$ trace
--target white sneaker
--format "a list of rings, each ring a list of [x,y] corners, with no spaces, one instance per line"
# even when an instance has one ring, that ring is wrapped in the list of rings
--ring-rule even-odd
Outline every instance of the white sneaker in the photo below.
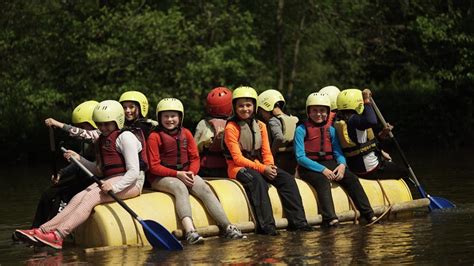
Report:
[[[242,239],[246,238],[246,236],[242,234],[241,230],[234,225],[228,225],[226,229],[225,235],[224,236],[225,238],[236,239]]]
[[[192,245],[196,244],[200,244],[204,242],[204,238],[197,233],[197,231],[190,231],[186,233],[185,237],[188,244]]]

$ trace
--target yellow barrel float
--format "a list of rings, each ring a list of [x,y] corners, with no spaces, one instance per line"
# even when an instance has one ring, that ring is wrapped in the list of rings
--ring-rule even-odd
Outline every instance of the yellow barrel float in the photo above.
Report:
[[[137,222],[116,202],[95,206],[94,211],[87,221],[75,231],[75,240],[78,245],[85,247],[95,247],[135,245],[149,245],[143,233],[141,225]],[[254,227],[254,220],[248,199],[242,185],[238,181],[227,179],[215,179],[206,181],[221,203],[231,223],[236,224],[245,231],[251,231]],[[125,201],[140,217],[146,220],[153,220],[159,222],[170,231],[175,231],[179,236],[181,231],[181,225],[177,218],[175,211],[175,202],[173,196],[160,192],[146,192],[140,196]],[[414,202],[408,186],[403,180],[384,180],[378,181],[361,179],[361,183],[368,197],[372,208]],[[302,198],[307,220],[312,226],[321,222],[321,216],[318,212],[317,195],[313,187],[300,179],[296,179],[297,184]],[[209,227],[216,230],[209,230],[214,234],[218,234],[216,223],[208,214],[204,205],[196,198],[190,196],[193,220],[199,231]],[[341,187],[333,182],[332,187],[332,192],[336,213],[341,214],[351,212],[353,208],[347,195]],[[277,227],[283,228],[287,225],[280,198],[275,188],[271,186],[269,190],[269,194]],[[429,202],[421,201],[416,204],[409,204],[395,209],[400,211],[415,208],[426,207]]]

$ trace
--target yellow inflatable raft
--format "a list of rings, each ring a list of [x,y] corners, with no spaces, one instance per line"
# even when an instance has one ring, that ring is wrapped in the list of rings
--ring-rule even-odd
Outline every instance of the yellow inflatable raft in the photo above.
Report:
[[[96,206],[93,213],[85,223],[76,230],[75,237],[76,243],[84,247],[94,247],[136,245],[149,245],[143,233],[141,225],[137,222],[117,203],[110,203]],[[429,203],[428,199],[413,200],[410,190],[403,180],[385,180],[377,181],[361,179],[361,183],[376,214],[380,214],[390,207],[390,213],[397,213],[418,208],[428,207]],[[251,231],[255,228],[250,206],[243,188],[237,181],[226,179],[216,179],[207,181],[220,201],[231,223],[237,224],[243,231]],[[174,198],[169,194],[158,192],[146,192],[140,196],[124,201],[142,218],[157,221],[169,230],[174,232],[178,237],[182,235],[180,224],[175,214]],[[321,216],[318,212],[316,192],[310,185],[300,179],[296,179],[299,188],[308,222],[312,225],[321,224]],[[205,208],[200,201],[191,196],[191,202],[193,214],[193,220],[200,233],[205,236],[220,234],[215,222],[207,213]],[[333,184],[332,193],[336,212],[341,221],[348,221],[356,219],[359,215],[344,190],[336,184]],[[285,228],[287,224],[279,197],[275,188],[271,187],[269,191],[274,217],[278,228]]]

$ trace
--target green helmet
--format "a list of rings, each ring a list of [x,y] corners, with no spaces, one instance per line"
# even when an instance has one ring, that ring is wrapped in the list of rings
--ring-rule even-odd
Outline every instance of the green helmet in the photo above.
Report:
[[[358,114],[362,114],[362,113],[364,109],[364,103],[362,93],[359,89],[348,89],[341,91],[337,98],[337,104],[338,110],[352,110],[356,112]]]
[[[157,104],[156,113],[157,119],[159,123],[161,123],[159,115],[160,112],[165,111],[176,111],[180,113],[181,114],[181,118],[180,125],[182,125],[184,118],[184,107],[182,103],[179,99],[173,98],[164,98]]]
[[[317,105],[320,106],[325,106],[328,108],[328,112],[330,112],[331,108],[331,102],[329,97],[327,94],[318,92],[314,92],[316,93],[312,93],[307,97],[306,104],[306,111],[308,115],[308,107]]]
[[[99,104],[98,102],[94,100],[89,100],[91,101],[87,101],[80,104],[73,110],[72,115],[72,119],[71,119],[73,124],[78,124],[86,122],[88,123],[95,128],[97,128],[96,124],[95,123],[92,118],[95,107]]]
[[[100,122],[108,122],[112,121],[116,122],[118,129],[122,129],[124,125],[125,118],[124,111],[122,105],[118,102],[114,100],[106,100],[99,103],[95,108],[93,114],[93,121],[97,123]]]
[[[325,86],[327,87],[323,87],[319,92],[321,93],[325,93],[329,96],[331,103],[331,110],[335,110],[338,109],[337,106],[337,96],[339,95],[340,91],[336,86]]]
[[[147,114],[149,109],[149,104],[147,99],[145,95],[142,93],[138,91],[128,91],[123,93],[120,97],[119,102],[121,103],[125,101],[130,101],[137,102],[139,105],[140,109],[140,113],[142,117],[146,117]]]
[[[247,86],[240,86],[233,91],[232,100],[233,110],[234,108],[234,107],[236,99],[243,98],[250,98],[254,100],[255,107],[254,111],[254,115],[255,115],[257,108],[257,97],[258,99],[257,93],[254,88]],[[234,109],[234,113],[235,115],[235,111]]]
[[[276,103],[281,102],[282,102],[281,106],[279,107],[283,108],[285,104],[285,100],[282,94],[278,91],[273,89],[269,89],[261,93],[258,97],[258,106],[264,110],[270,112],[274,109]]]

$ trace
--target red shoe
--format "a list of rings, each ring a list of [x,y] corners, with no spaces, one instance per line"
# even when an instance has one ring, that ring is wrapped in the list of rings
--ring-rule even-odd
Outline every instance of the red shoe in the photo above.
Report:
[[[35,232],[34,238],[35,236],[36,240],[41,242],[55,249],[62,249],[63,241],[63,239],[59,237],[53,232],[44,233],[40,231],[39,232]]]
[[[29,242],[34,244],[38,243],[38,242],[34,236],[36,233],[37,232],[41,232],[41,230],[40,230],[36,228],[32,229],[26,230],[21,230],[17,229],[14,233],[17,238],[22,241]]]

